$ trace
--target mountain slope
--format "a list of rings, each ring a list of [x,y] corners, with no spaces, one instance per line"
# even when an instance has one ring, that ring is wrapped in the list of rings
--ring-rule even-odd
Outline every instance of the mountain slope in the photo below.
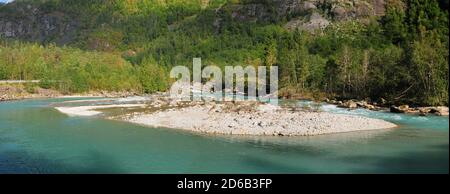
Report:
[[[47,56],[31,55],[18,52],[16,58],[9,57],[8,49],[20,47],[21,43],[11,44],[11,40],[50,47],[74,48],[87,52],[98,52],[113,55],[125,60],[135,70],[129,75],[137,79],[144,92],[151,92],[166,89],[170,80],[167,74],[171,67],[178,65],[190,66],[193,57],[201,57],[205,65],[215,65],[222,68],[226,65],[279,66],[281,96],[319,97],[326,93],[329,97],[387,99],[392,103],[434,104],[448,104],[448,1],[444,0],[208,0],[76,0],[18,0],[0,7],[0,36],[2,40],[1,61],[11,66],[0,66],[0,76],[17,78],[27,73],[36,80],[48,76],[50,71],[24,72],[30,64],[23,62],[19,72],[13,69],[13,63],[28,57],[30,61],[41,61],[48,70],[58,64],[47,60]],[[84,90],[99,89],[92,81],[81,85]],[[65,62],[90,73],[87,65],[77,66],[77,60]],[[84,77],[74,74],[69,83],[77,83]],[[47,52],[57,52],[51,48]],[[159,79],[147,77],[151,75]],[[61,86],[53,85],[55,89]]]
[[[100,39],[97,33],[108,33],[115,34],[124,41],[130,39],[134,36],[139,36],[145,39],[151,39],[165,33],[170,25],[180,21],[189,16],[200,14],[207,14],[215,19],[205,25],[212,25],[218,32],[226,19],[241,22],[255,22],[268,24],[273,23],[284,23],[291,21],[305,20],[300,24],[289,27],[292,28],[302,28],[310,30],[319,29],[312,25],[308,25],[309,21],[314,23],[318,16],[328,24],[328,20],[336,21],[367,18],[384,14],[384,0],[330,1],[306,0],[267,0],[261,1],[257,0],[229,1],[188,1],[191,3],[184,3],[184,1],[146,1],[140,0],[128,1],[106,0],[84,1],[63,1],[59,0],[35,1],[18,0],[2,7],[0,13],[0,36],[7,38],[16,38],[24,40],[43,42],[54,42],[59,45],[68,44],[87,38]],[[112,47],[115,43],[111,40],[102,40],[108,42],[103,45],[90,45],[95,49],[109,49],[107,44]],[[131,29],[134,25],[142,27],[140,34]],[[86,42],[86,47],[93,42]],[[213,14],[207,13],[214,10]]]

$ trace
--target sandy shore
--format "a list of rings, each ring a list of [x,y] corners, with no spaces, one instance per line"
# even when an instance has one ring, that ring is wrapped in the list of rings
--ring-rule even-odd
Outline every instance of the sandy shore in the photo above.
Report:
[[[189,106],[181,108],[171,108],[151,113],[133,114],[123,119],[130,122],[155,127],[160,127],[189,130],[195,132],[218,134],[249,135],[266,135],[289,136],[304,136],[367,130],[384,129],[394,128],[396,125],[386,121],[358,116],[345,115],[322,112],[300,111],[292,111],[268,104],[246,103],[242,105],[236,104],[219,104],[211,103],[206,105],[201,105]]]
[[[98,109],[117,108],[124,108],[141,107],[145,107],[145,104],[119,104],[115,105],[105,105],[91,106],[87,106],[67,107],[56,107],[54,108],[61,112],[70,116],[92,116],[97,115],[102,113],[101,111],[97,111]]]

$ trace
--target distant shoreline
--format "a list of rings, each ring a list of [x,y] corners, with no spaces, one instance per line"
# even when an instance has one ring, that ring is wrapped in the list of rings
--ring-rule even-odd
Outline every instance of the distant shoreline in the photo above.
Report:
[[[33,99],[58,98],[80,98],[97,97],[114,98],[136,96],[143,96],[134,92],[120,92],[98,91],[93,91],[82,93],[77,93],[65,95],[55,90],[49,89],[44,89],[39,87],[35,87],[33,93],[30,93],[24,85],[18,84],[0,84],[0,102]],[[342,108],[354,109],[355,108],[362,108],[375,111],[385,110],[391,112],[424,116],[428,115],[449,116],[449,108],[445,106],[411,107],[407,105],[396,106],[392,105],[390,107],[382,104],[373,103],[362,100],[362,101],[351,100],[341,101],[325,99],[321,101],[331,104],[334,104]],[[287,98],[287,100],[295,100],[298,98]]]
[[[78,98],[89,97],[109,97],[111,98],[115,97],[119,97],[136,96],[137,94],[133,92],[120,92],[98,91],[92,91],[83,93],[63,94],[60,92],[55,90],[49,89],[39,88],[41,87],[28,88],[20,83],[18,84],[0,84],[0,102],[7,101],[11,101],[31,99],[50,98],[75,98],[80,97]],[[29,91],[32,89],[34,91]]]

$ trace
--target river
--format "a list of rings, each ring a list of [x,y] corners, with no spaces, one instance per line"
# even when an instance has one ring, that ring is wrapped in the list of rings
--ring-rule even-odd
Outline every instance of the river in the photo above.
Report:
[[[322,105],[322,110],[343,114],[354,114],[383,119],[393,122],[401,127],[390,130],[381,130],[303,137],[269,137],[200,135],[178,130],[145,127],[124,122],[108,120],[100,117],[70,117],[55,110],[50,104],[75,99],[42,99],[5,102],[0,102],[0,173],[449,173],[449,118],[436,116],[423,117],[370,111],[361,109],[350,111],[330,105]]]

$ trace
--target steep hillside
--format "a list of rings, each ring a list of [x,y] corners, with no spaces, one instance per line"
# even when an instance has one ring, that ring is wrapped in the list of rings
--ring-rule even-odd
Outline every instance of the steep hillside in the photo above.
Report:
[[[227,1],[192,1],[186,4],[181,1],[148,1],[136,0],[127,2],[110,0],[81,1],[41,0],[35,1],[18,0],[2,7],[0,13],[0,36],[7,38],[16,38],[31,41],[36,41],[44,43],[53,42],[59,45],[68,44],[87,38],[94,39],[86,42],[84,46],[90,46],[94,49],[112,49],[117,43],[115,38],[124,39],[134,39],[129,36],[138,36],[144,38],[154,38],[166,32],[167,28],[188,17],[200,14],[208,14],[209,10],[214,10],[214,21],[206,24],[214,26],[219,32],[224,22],[230,20],[242,22],[254,22],[268,24],[278,23],[285,24],[287,28],[292,29],[298,28],[312,31],[325,28],[333,21],[364,19],[384,14],[385,0],[358,0],[354,1],[332,0],[328,1],[318,0],[257,0]],[[116,37],[112,40],[102,40],[100,33],[106,33]],[[134,29],[125,29],[133,27],[133,25],[139,25],[143,28],[142,33],[133,33]]]
[[[48,55],[58,57],[62,53],[53,47],[61,47],[65,56],[73,48],[87,53],[94,52],[116,56],[116,61],[103,61],[96,65],[108,66],[122,59],[132,67],[131,80],[136,80],[143,92],[152,92],[166,89],[170,81],[166,73],[175,65],[190,66],[193,57],[201,57],[205,65],[215,65],[222,67],[226,65],[279,66],[281,95],[285,97],[318,97],[325,93],[328,97],[347,98],[370,98],[375,101],[385,99],[392,103],[407,103],[428,105],[448,104],[448,0],[442,0],[187,0],[18,0],[0,7],[0,62],[7,65],[0,65],[0,79],[29,77],[40,79],[56,74],[48,70],[62,62],[48,59]],[[94,81],[86,82],[87,78],[75,73],[67,77],[67,83],[82,83],[72,87],[74,91],[100,89],[107,86],[94,85]],[[72,68],[80,68],[92,78],[96,74],[88,62],[79,63],[73,55],[65,64]],[[27,68],[34,65],[25,61],[40,61],[42,66]],[[48,50],[38,54],[33,50],[41,46]],[[32,49],[22,49],[36,54],[22,53],[20,47]],[[59,85],[48,86],[59,90]],[[37,67],[40,71],[27,71]]]

